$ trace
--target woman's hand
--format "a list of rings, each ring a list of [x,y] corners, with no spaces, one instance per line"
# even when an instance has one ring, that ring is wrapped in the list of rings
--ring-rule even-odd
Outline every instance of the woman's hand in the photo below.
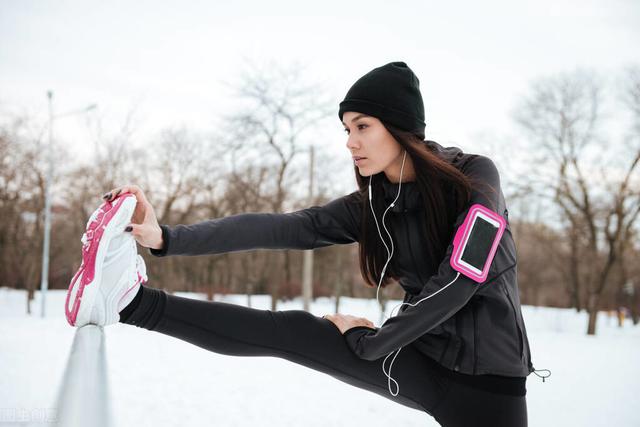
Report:
[[[366,326],[374,329],[373,323],[367,319],[362,317],[358,317],[350,315],[341,314],[337,314],[328,314],[323,316],[323,318],[327,319],[334,323],[338,328],[343,335],[346,331],[356,326]]]
[[[122,194],[127,193],[133,193],[138,201],[130,223],[131,231],[128,226],[124,231],[130,231],[136,240],[141,246],[160,250],[163,246],[162,231],[157,220],[156,215],[153,208],[146,198],[144,193],[141,188],[136,185],[125,185],[111,190],[103,195],[103,199],[110,201]]]

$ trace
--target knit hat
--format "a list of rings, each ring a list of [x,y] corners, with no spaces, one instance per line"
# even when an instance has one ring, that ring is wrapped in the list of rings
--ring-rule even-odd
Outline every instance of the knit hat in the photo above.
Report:
[[[397,61],[375,68],[357,80],[348,91],[344,99],[339,105],[339,110],[338,114],[341,121],[345,111],[354,111],[367,114],[389,123],[401,129],[409,131],[424,137],[425,121],[424,105],[419,86],[419,80],[405,62]]]

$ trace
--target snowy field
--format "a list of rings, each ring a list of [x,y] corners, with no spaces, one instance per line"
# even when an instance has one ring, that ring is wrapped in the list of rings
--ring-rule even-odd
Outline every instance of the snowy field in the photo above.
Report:
[[[376,394],[353,387],[326,375],[281,359],[262,357],[235,357],[216,354],[171,337],[123,324],[117,324],[105,328],[111,406],[117,426],[368,426],[439,426],[428,414],[402,406]],[[627,319],[623,328],[619,328],[614,320],[602,312],[598,320],[597,336],[586,336],[586,314],[568,310],[523,306],[535,369],[549,369],[553,373],[545,382],[533,373],[527,379],[527,397],[530,426],[630,426],[640,426],[640,412],[633,402],[640,396],[640,328]],[[15,425],[44,425],[47,415],[55,414],[55,400],[75,331],[64,319],[64,291],[50,291],[47,296],[48,312],[44,319],[40,317],[39,292],[33,306],[35,315],[24,315],[26,293],[0,287],[0,427]],[[344,298],[340,312],[367,317],[379,326],[379,315],[375,301]],[[320,297],[312,307],[312,313],[319,315],[332,312],[332,300]],[[253,296],[252,307],[267,309],[269,305],[268,296]],[[301,300],[279,304],[278,309],[302,309]],[[244,304],[247,297],[230,295],[216,300]],[[178,294],[198,298],[202,295]]]

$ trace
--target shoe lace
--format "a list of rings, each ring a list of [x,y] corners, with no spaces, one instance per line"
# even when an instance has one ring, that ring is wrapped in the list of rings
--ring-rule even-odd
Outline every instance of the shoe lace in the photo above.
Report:
[[[86,226],[86,230],[80,239],[84,247],[82,247],[84,254],[88,254],[92,240],[94,239],[97,227],[93,224],[100,224],[107,211],[103,208],[107,205],[103,205],[94,212],[89,219]],[[103,267],[105,267],[120,259],[120,254],[130,248],[129,244],[123,244],[118,248],[109,254],[109,259],[105,260]],[[138,277],[138,281],[144,283],[148,280],[145,269],[142,269],[142,275],[137,261],[136,259],[136,267],[135,269]],[[84,255],[79,270],[78,274],[85,269],[85,257]],[[135,250],[135,239],[130,244],[134,244],[134,252]],[[103,224],[102,229],[107,228]]]
[[[94,237],[95,229],[90,227],[94,224],[99,224],[105,214],[105,210],[101,207],[95,211],[89,219],[86,226],[86,230],[83,234],[81,238],[81,242],[83,243],[83,250],[88,251],[90,244]]]
[[[83,245],[83,251],[88,252],[91,242],[95,235],[96,229],[91,227],[94,224],[99,224],[106,212],[101,206],[99,209],[95,211],[89,219],[87,223],[86,230],[80,239]],[[111,262],[115,261],[120,253],[127,249],[127,245],[121,245],[116,251],[110,254],[110,259],[105,262],[104,266],[110,265]],[[81,265],[81,267],[84,267],[84,256]],[[103,230],[106,226],[103,225]]]

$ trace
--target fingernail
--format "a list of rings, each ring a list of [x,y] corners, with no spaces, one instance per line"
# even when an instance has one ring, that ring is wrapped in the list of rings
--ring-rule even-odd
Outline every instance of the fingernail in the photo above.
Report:
[[[115,197],[116,197],[121,193],[121,189],[120,189],[116,192]]]
[[[127,226],[124,231],[127,232],[131,232],[132,230],[132,226]]]
[[[112,193],[109,192],[105,193],[102,197],[103,199],[107,199],[110,195]]]

